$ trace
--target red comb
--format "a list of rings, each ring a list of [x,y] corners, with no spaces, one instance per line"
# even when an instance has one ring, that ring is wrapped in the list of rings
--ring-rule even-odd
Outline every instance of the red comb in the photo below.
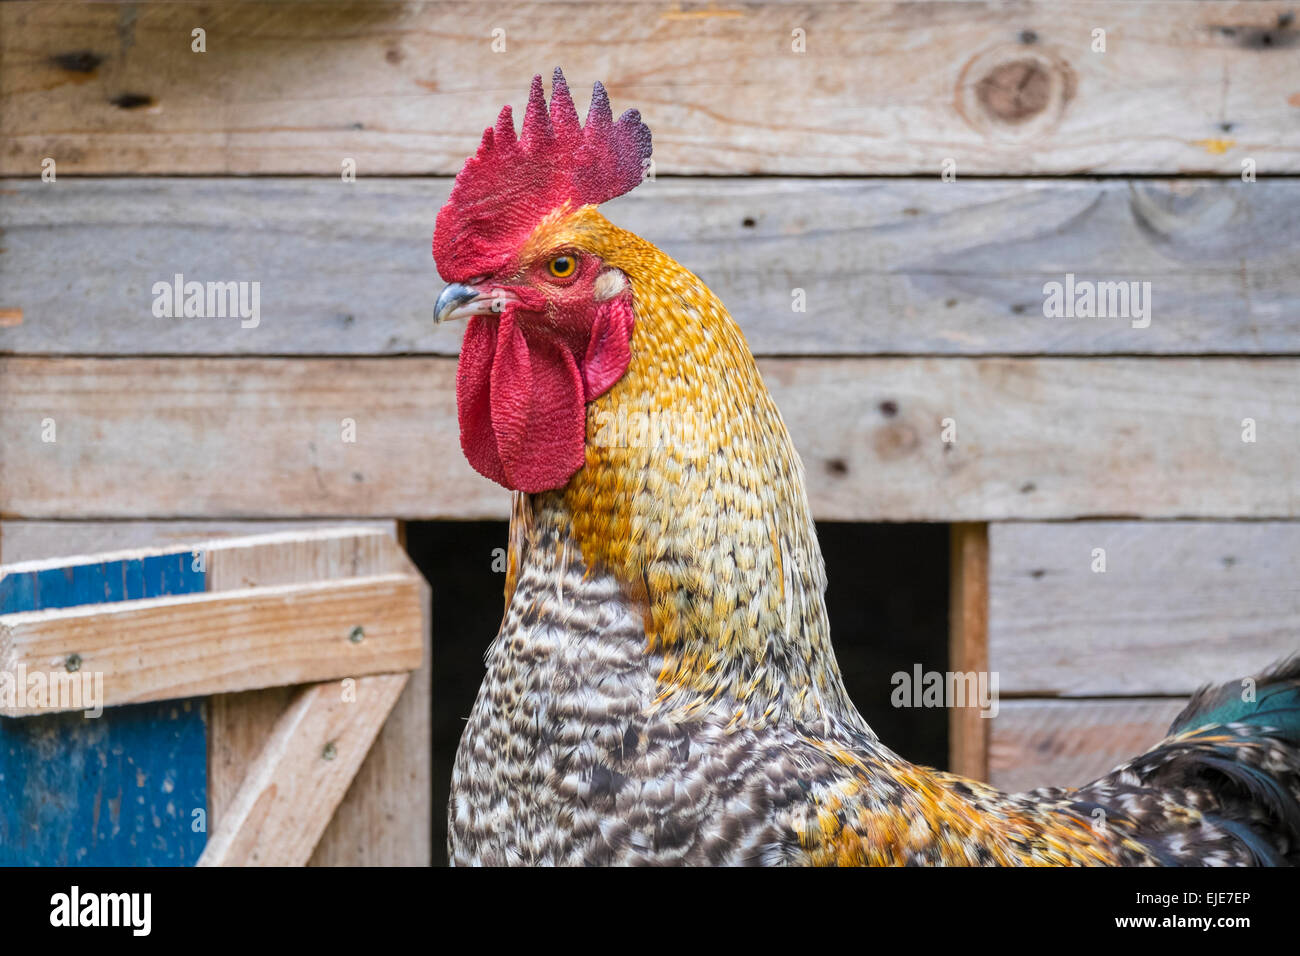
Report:
[[[516,137],[510,105],[503,108],[494,127],[485,130],[477,153],[468,159],[457,177],[448,201],[437,216],[432,250],[440,275],[451,283],[494,272],[508,261],[542,218],[567,200],[578,206],[601,203],[630,191],[643,178],[645,162],[651,154],[651,136],[636,110],[628,110],[614,123],[606,91],[596,82],[585,124],[581,124],[561,70],[555,69],[549,112],[540,75],[534,77],[521,133]]]

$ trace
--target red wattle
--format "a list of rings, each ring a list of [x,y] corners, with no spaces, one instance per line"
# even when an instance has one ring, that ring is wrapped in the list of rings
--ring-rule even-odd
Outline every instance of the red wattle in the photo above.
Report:
[[[539,334],[528,341],[509,310],[503,315],[497,337],[496,359],[491,372],[491,419],[501,463],[504,467],[508,487],[531,494],[564,486],[585,461],[585,411],[581,379],[572,355],[562,345]]]
[[[473,467],[487,478],[514,490],[530,493],[562,488],[585,463],[585,403],[608,390],[625,372],[629,362],[633,317],[630,301],[622,299],[601,305],[593,323],[580,368],[569,345],[549,332],[522,324],[514,308],[508,308],[498,316],[472,316],[467,327],[457,372],[457,399],[462,448]]]
[[[586,401],[590,401],[605,393],[625,373],[630,361],[630,343],[634,322],[632,306],[629,300],[620,298],[611,301],[600,308],[593,326],[582,368]]]
[[[456,387],[461,446],[466,458],[479,473],[499,484],[506,485],[506,475],[499,456],[492,428],[490,406],[490,375],[496,351],[497,318],[475,315],[469,319],[463,340],[457,370]]]

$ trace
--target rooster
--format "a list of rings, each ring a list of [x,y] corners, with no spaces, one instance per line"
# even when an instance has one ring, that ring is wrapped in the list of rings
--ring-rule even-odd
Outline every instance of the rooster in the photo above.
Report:
[[[1253,696],[1234,684],[1198,693],[1156,747],[1086,787],[1006,794],[982,783],[911,764],[884,746],[848,698],[833,652],[824,601],[826,579],[798,455],[737,324],[702,281],[645,240],[610,223],[595,208],[639,184],[648,168],[652,137],[635,110],[614,121],[605,90],[597,83],[584,124],[557,69],[548,108],[541,78],[535,77],[519,135],[508,105],[461,171],[435,225],[433,254],[446,286],[435,305],[437,322],[468,318],[455,382],[462,449],[476,471],[513,491],[504,619],[486,657],[487,671],[456,756],[449,813],[449,851],[454,864],[1169,865],[1293,864],[1300,861],[1300,658],[1257,677]]]

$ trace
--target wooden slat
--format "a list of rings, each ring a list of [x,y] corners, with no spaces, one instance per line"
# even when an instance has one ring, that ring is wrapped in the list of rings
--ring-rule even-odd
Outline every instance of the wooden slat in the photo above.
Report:
[[[241,692],[211,695],[207,702],[208,813],[209,832],[213,832],[227,815],[253,761],[266,745],[272,730],[298,691],[295,686],[280,686]]]
[[[364,677],[355,682],[355,700],[345,699],[342,682],[325,683],[302,689],[276,724],[269,739],[249,769],[229,809],[213,831],[198,865],[203,866],[300,866],[306,863],[366,756],[373,741],[409,679],[407,673]]]
[[[353,360],[305,361],[153,360],[87,361],[0,359],[0,515],[31,517],[149,517],[470,516],[505,515],[509,495],[472,471],[459,450],[452,360]],[[59,424],[56,443],[41,442],[41,421],[50,416]],[[341,422],[347,417],[356,422],[356,443],[344,443]]]
[[[69,555],[193,544],[211,540],[283,532],[306,532],[345,527],[360,530],[372,529],[395,535],[394,523],[390,521],[341,521],[336,518],[287,521],[46,521],[0,520],[0,562],[7,564],[43,560]],[[209,572],[209,590],[229,590],[227,586],[213,587]],[[273,583],[298,583],[290,580],[280,580]]]
[[[1276,660],[1300,650],[1300,522],[1198,522],[1152,523],[1104,521],[1060,524],[994,525],[991,534],[990,659],[1004,693],[1091,696],[1186,695],[1204,683],[1219,683],[1254,674]],[[1105,573],[1094,572],[1094,550],[1104,549]]]
[[[813,512],[822,519],[976,521],[1097,516],[1286,518],[1300,511],[1300,359],[894,359],[771,359],[759,363],[807,467]],[[509,495],[470,470],[459,448],[452,359],[12,359],[0,359],[0,511],[6,517],[318,517],[323,516],[506,517]],[[357,442],[342,442],[339,422],[348,416],[357,422]],[[41,421],[50,416],[58,422],[58,442],[43,443]],[[1258,442],[1241,442],[1242,418],[1256,419]],[[942,421],[955,421],[956,442],[941,441]]]
[[[959,173],[1196,172],[1239,173],[1242,157],[1253,157],[1263,172],[1300,170],[1300,128],[1293,122],[1297,29],[1289,2],[1020,3],[486,3],[283,3],[266,0],[207,8],[187,3],[6,3],[0,6],[1,172],[36,176],[47,156],[65,173],[308,173],[338,176],[343,157],[355,158],[361,174],[455,172],[506,101],[522,110],[529,77],[558,63],[566,68],[581,111],[595,79],[607,82],[616,109],[640,108],[653,128],[660,171],[712,173],[938,173],[944,158],[955,158]],[[190,52],[190,34],[199,23],[207,30],[207,53]],[[1092,30],[1107,30],[1106,52],[1092,51]],[[792,51],[795,29],[806,33],[806,53]],[[504,30],[505,50],[492,52],[494,29]]]
[[[658,179],[605,208],[612,221],[654,242],[706,280],[740,322],[755,354],[1297,353],[1300,349],[1300,181],[1009,181],[730,179]],[[322,179],[254,179],[6,180],[0,218],[6,252],[0,258],[0,305],[21,310],[24,321],[0,329],[0,352],[36,354],[457,354],[463,325],[434,326],[430,310],[441,286],[428,249],[436,211],[446,198],[449,180],[362,179],[350,186]],[[1069,274],[1084,282],[1150,282],[1150,325],[1133,329],[1132,318],[1045,318],[1043,287]],[[240,318],[158,318],[152,314],[154,282],[172,283],[177,273],[193,282],[259,282],[259,324],[246,329]],[[792,311],[792,289],[804,290],[806,312]]]
[[[445,808],[433,806],[431,697],[433,676],[432,610],[430,588],[421,576],[423,659],[421,666],[410,674],[409,680],[372,745],[361,771],[357,774],[308,864],[318,866],[429,866],[432,859],[432,814],[445,812]]]
[[[206,590],[204,574],[192,550],[124,558],[85,556],[0,568],[0,615],[174,595],[200,593]]]
[[[952,526],[950,535],[949,666],[949,672],[982,674],[988,671],[988,525],[959,523]],[[979,780],[988,780],[988,738],[989,718],[981,717],[981,707],[951,708],[949,716],[949,739],[950,771]]]
[[[296,557],[315,557],[320,573],[340,562],[375,554],[386,560],[382,570],[392,571],[402,563],[388,541],[393,538],[392,524],[374,520],[366,522],[244,522],[248,527],[274,529],[237,538],[221,533],[206,541],[191,538],[182,545],[154,542],[132,548],[110,549],[91,554],[66,554],[61,547],[55,555],[6,563],[1,579],[85,564],[134,563],[163,561],[162,572],[174,575],[201,575],[184,591],[166,591],[161,593],[190,593],[194,591],[232,590],[240,586],[235,578],[226,575],[223,586],[214,589],[206,578],[207,566],[215,559],[221,561],[234,551],[256,552],[259,560],[273,566],[293,564]],[[93,522],[69,522],[70,533],[63,540],[93,540]],[[140,522],[142,528],[160,527],[163,523]],[[58,606],[73,606],[94,601],[75,601]],[[201,526],[200,522],[176,522],[180,525]],[[225,528],[237,527],[241,522],[226,522]],[[46,522],[41,525],[48,529],[60,523]],[[183,564],[175,559],[183,556],[190,559]],[[48,545],[37,550],[51,551]]]
[[[218,591],[312,583],[368,576],[408,573],[415,577],[396,543],[392,529],[355,529],[344,526],[316,532],[293,532],[260,539],[263,543],[256,547],[221,547],[222,542],[216,542],[207,553],[208,591]]]
[[[9,671],[21,666],[31,673],[59,667],[75,653],[86,673],[103,673],[103,705],[108,706],[333,679],[344,676],[408,670],[420,666],[422,649],[419,583],[412,576],[393,574],[301,585],[261,588],[13,614],[0,618],[0,656]],[[349,641],[352,626],[365,628],[364,641]],[[3,711],[10,717],[34,711],[29,707]]]
[[[1186,703],[1185,699],[1151,699],[1068,701],[1026,700],[1002,700],[998,715],[990,720],[990,783],[1002,789],[1015,792],[1047,786],[1079,786],[1095,779],[1150,748],[1165,736],[1170,724]]]

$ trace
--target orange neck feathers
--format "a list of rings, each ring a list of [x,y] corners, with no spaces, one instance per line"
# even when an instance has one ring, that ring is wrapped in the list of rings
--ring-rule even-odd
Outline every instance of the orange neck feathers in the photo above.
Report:
[[[866,728],[845,693],[831,647],[824,603],[825,571],[805,493],[802,465],[741,332],[718,299],[692,274],[642,238],[615,227],[588,205],[555,224],[547,242],[565,241],[587,250],[627,276],[636,312],[629,367],[617,384],[587,406],[585,464],[563,490],[537,497],[564,509],[589,570],[613,573],[629,595],[642,603],[649,649],[664,655],[659,704],[690,717],[707,708],[726,707],[731,726],[760,726],[788,717],[812,724],[830,719]]]

